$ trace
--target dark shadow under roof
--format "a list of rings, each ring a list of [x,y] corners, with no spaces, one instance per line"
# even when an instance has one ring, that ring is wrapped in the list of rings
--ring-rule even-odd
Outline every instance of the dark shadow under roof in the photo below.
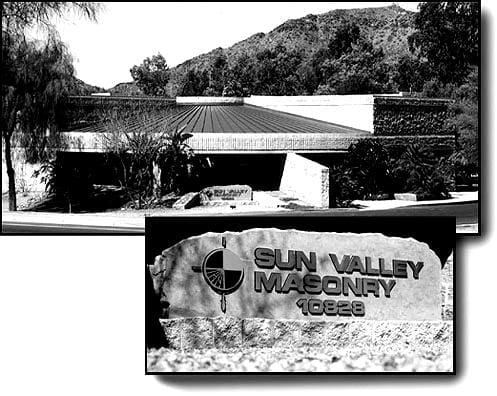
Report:
[[[208,105],[177,105],[166,110],[154,111],[137,116],[133,116],[122,122],[120,126],[131,132],[135,129],[155,131],[162,126],[170,125],[171,130],[182,127],[186,125],[185,131],[196,134],[203,133],[308,133],[343,134],[358,136],[370,136],[370,132],[296,115],[251,105],[228,105],[210,104]],[[112,128],[112,123],[102,123],[91,126],[74,129],[69,132],[105,132]]]

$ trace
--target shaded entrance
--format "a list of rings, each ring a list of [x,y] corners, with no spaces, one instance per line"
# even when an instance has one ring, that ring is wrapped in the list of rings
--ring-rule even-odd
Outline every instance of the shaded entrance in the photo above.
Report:
[[[285,154],[212,154],[207,155],[201,154],[196,155],[210,163],[210,168],[205,169],[200,181],[200,188],[217,185],[246,184],[250,186],[255,190],[271,191],[278,190],[280,185],[285,159]]]

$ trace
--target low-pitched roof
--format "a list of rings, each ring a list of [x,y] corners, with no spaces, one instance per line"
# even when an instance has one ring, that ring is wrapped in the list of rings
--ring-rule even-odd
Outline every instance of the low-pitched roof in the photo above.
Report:
[[[137,128],[154,131],[160,126],[169,124],[172,130],[185,126],[185,132],[196,133],[277,133],[306,133],[345,134],[357,136],[370,136],[370,132],[288,113],[250,105],[216,105],[180,105],[174,106],[168,111],[163,110],[140,116],[131,117],[123,123],[122,127],[124,127],[130,132]],[[106,132],[112,127],[112,123],[108,122],[75,129],[70,132]]]
[[[190,105],[178,105],[165,109],[155,109],[139,115],[135,115],[116,123],[110,121],[71,130],[66,132],[69,143],[68,151],[104,151],[99,134],[107,132],[121,130],[131,133],[135,132],[160,133],[185,127],[184,131],[194,135],[186,141],[198,153],[246,153],[269,152],[276,153],[299,152],[343,152],[360,139],[371,137],[369,132],[345,126],[247,104],[194,104]]]

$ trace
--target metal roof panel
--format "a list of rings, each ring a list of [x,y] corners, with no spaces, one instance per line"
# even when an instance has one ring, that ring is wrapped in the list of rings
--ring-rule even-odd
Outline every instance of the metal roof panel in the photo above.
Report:
[[[196,134],[203,133],[300,133],[304,134],[315,133],[344,134],[362,136],[371,136],[370,132],[301,116],[251,105],[225,105],[213,104],[191,105],[176,105],[168,109],[162,109],[134,116],[116,123],[131,133],[140,130],[152,131],[162,124],[169,124],[171,131],[186,125],[185,131]],[[74,132],[105,132],[117,127],[115,122],[106,122],[74,130]]]

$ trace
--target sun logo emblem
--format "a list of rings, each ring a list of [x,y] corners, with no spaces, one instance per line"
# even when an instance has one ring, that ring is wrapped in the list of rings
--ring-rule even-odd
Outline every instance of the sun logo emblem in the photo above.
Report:
[[[236,254],[230,250],[226,248],[226,240],[224,236],[222,239],[222,248],[215,249],[207,254],[204,259],[201,267],[191,267],[196,272],[202,272],[205,280],[209,286],[213,291],[221,296],[221,311],[226,314],[226,295],[230,294],[236,291],[242,283],[244,276],[244,264]]]

